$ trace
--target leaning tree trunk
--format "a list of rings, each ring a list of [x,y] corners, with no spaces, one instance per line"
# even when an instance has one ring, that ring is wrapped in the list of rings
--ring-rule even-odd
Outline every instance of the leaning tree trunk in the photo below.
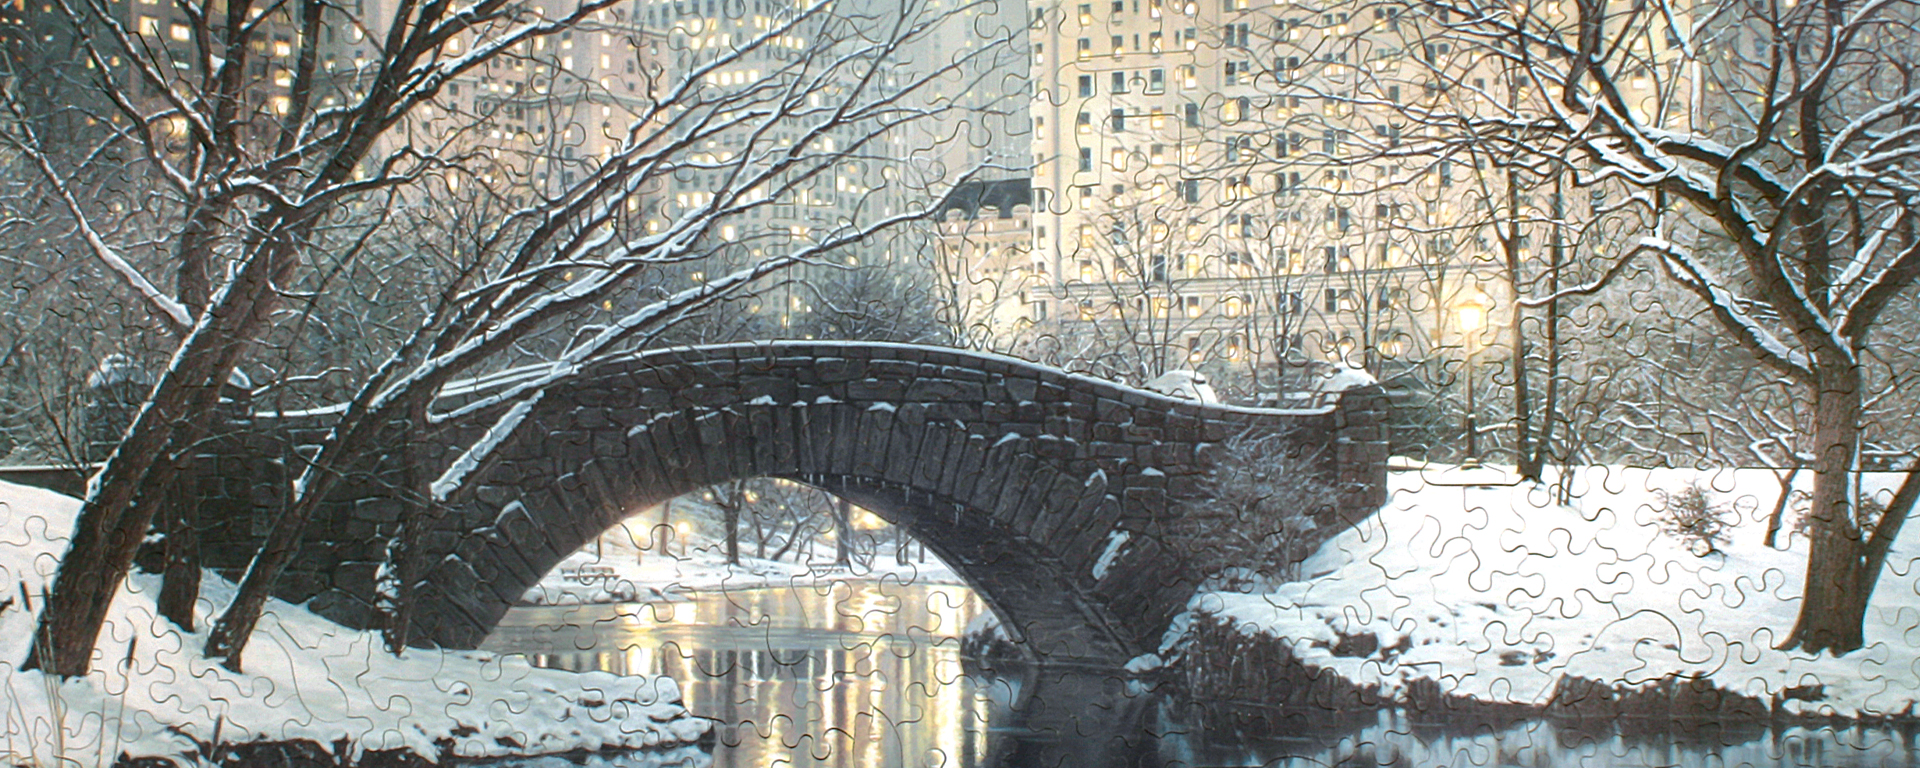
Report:
[[[83,676],[89,671],[94,648],[113,599],[130,570],[137,551],[172,480],[175,467],[164,455],[171,444],[194,445],[207,431],[203,414],[213,413],[220,388],[205,383],[224,379],[237,357],[237,347],[204,337],[191,338],[175,366],[161,380],[99,475],[78,516],[71,544],[64,556],[42,610],[25,666],[65,677]]]
[[[434,499],[431,486],[434,475],[429,469],[432,452],[423,437],[426,415],[424,411],[416,411],[404,430],[406,465],[401,472],[405,484],[399,495],[405,502],[399,528],[389,543],[381,596],[389,602],[383,631],[388,652],[398,655],[410,644],[417,606],[415,588],[422,579],[427,566],[422,555],[428,535],[443,516],[445,508]]]
[[[1796,625],[1779,648],[1842,654],[1858,649],[1865,643],[1863,627],[1869,591],[1862,586],[1878,575],[1865,573],[1867,546],[1854,514],[1853,482],[1862,405],[1859,373],[1850,369],[1842,373],[1828,373],[1817,378],[1813,464],[1814,482],[1809,514],[1810,546],[1802,603]]]
[[[303,471],[285,507],[278,513],[263,543],[259,545],[237,587],[235,597],[211,627],[202,652],[208,657],[221,659],[222,666],[236,672],[242,671],[242,656],[278,580],[298,552],[310,519],[341,478],[345,467],[360,467],[378,447],[394,443],[412,445],[404,429],[401,434],[390,438],[393,413],[424,413],[424,406],[404,403],[395,405],[392,411],[371,412],[336,424],[311,464]],[[415,511],[430,518],[433,508],[428,506]],[[409,556],[403,551],[395,562],[404,562]],[[400,623],[389,618],[389,627]]]

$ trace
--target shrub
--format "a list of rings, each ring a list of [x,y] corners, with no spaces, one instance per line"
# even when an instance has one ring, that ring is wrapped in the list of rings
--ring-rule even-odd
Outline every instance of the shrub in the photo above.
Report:
[[[1697,556],[1712,554],[1726,541],[1735,514],[1729,504],[1711,504],[1705,491],[1696,484],[1691,484],[1676,492],[1656,491],[1661,504],[1656,516],[1663,532],[1679,539]]]
[[[1877,525],[1886,508],[1886,504],[1875,492],[1863,491],[1857,495],[1855,504],[1850,510],[1853,517],[1853,523],[1858,530],[1870,531]],[[1813,522],[1811,507],[1811,494],[1803,491],[1795,490],[1791,499],[1791,507],[1796,514],[1793,527],[1794,532],[1805,535],[1810,533]]]
[[[1211,471],[1199,484],[1200,493],[1168,527],[1170,543],[1207,577],[1238,580],[1246,576],[1265,578],[1292,576],[1296,565],[1314,550],[1330,532],[1322,529],[1321,520],[1330,520],[1337,497],[1332,486],[1314,470],[1313,454],[1304,451],[1290,433],[1260,435],[1242,434],[1217,446]]]

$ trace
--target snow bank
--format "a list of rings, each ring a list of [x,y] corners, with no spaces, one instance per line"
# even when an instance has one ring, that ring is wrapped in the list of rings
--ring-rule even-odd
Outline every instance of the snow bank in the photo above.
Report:
[[[963,578],[944,563],[930,556],[925,563],[898,564],[890,552],[874,555],[871,564],[840,567],[832,564],[777,561],[742,555],[740,565],[728,564],[719,542],[704,546],[696,545],[684,556],[610,546],[601,554],[585,548],[568,556],[520,598],[522,603],[536,605],[567,605],[688,599],[693,592],[779,587],[815,586],[848,579],[887,580],[905,584],[966,584]]]
[[[1868,611],[1865,648],[1841,658],[1773,650],[1793,625],[1799,601],[1807,541],[1790,535],[1793,512],[1780,536],[1785,552],[1763,546],[1766,521],[1780,490],[1774,474],[1765,469],[1709,472],[1595,467],[1576,477],[1573,504],[1552,504],[1547,489],[1527,484],[1496,488],[1440,484],[1467,477],[1481,483],[1504,472],[1410,471],[1390,474],[1392,496],[1379,515],[1329,541],[1302,569],[1303,579],[1260,594],[1205,593],[1191,607],[1238,623],[1242,632],[1284,637],[1304,663],[1397,692],[1411,679],[1428,678],[1456,693],[1490,701],[1544,704],[1563,675],[1638,685],[1674,673],[1705,676],[1721,688],[1765,698],[1794,686],[1824,685],[1824,701],[1785,703],[1806,713],[1883,715],[1907,711],[1920,697],[1920,548],[1913,525],[1895,546]],[[1721,554],[1698,557],[1659,529],[1657,490],[1677,491],[1697,480],[1714,503],[1734,504],[1739,520]],[[1340,637],[1375,634],[1380,649],[1363,658],[1334,656]],[[1871,489],[1891,488],[1896,476],[1869,478]]]
[[[79,502],[67,496],[0,482],[0,701],[0,765],[51,766],[64,763],[111,764],[115,755],[178,757],[196,748],[191,740],[235,742],[308,739],[326,745],[345,740],[351,753],[402,748],[430,757],[441,755],[443,739],[452,755],[471,757],[535,755],[568,751],[633,748],[692,742],[707,730],[708,722],[689,716],[672,679],[534,669],[518,656],[412,650],[398,658],[387,654],[377,633],[348,631],[284,602],[272,602],[245,656],[246,674],[235,674],[199,656],[208,614],[232,598],[233,585],[210,575],[200,607],[200,633],[187,634],[155,613],[158,577],[137,574],[115,599],[91,676],[63,682],[18,667],[27,651],[35,620],[20,595],[38,596],[47,588],[70,534]]]

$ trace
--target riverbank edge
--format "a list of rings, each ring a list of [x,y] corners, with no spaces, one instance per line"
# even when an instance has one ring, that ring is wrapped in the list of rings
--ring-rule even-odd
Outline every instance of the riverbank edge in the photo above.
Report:
[[[439,740],[443,751],[436,757],[423,756],[410,749],[367,750],[354,759],[350,743],[343,740],[330,746],[308,739],[270,740],[201,744],[196,749],[178,756],[133,756],[123,753],[113,762],[112,768],[182,768],[186,766],[218,766],[224,768],[474,768],[517,762],[555,758],[581,766],[593,758],[656,754],[665,756],[676,751],[695,749],[710,753],[716,744],[716,729],[708,728],[698,739],[685,742],[671,742],[637,748],[576,749],[551,753],[482,757],[464,757],[452,753],[453,739],[447,736]]]
[[[1412,678],[1400,692],[1383,692],[1378,684],[1357,684],[1332,669],[1308,665],[1293,652],[1294,639],[1244,631],[1224,617],[1198,613],[1187,631],[1179,654],[1153,676],[1174,684],[1187,699],[1279,713],[1286,718],[1325,717],[1329,723],[1371,721],[1377,712],[1398,709],[1413,721],[1441,725],[1499,726],[1542,719],[1564,724],[1644,724],[1653,729],[1706,725],[1835,728],[1879,726],[1920,733],[1920,715],[1912,707],[1892,714],[1799,712],[1791,702],[1818,703],[1824,697],[1818,685],[1787,688],[1766,699],[1727,690],[1699,677],[1671,674],[1647,684],[1630,685],[1569,675],[1560,678],[1546,703],[1491,701],[1452,693],[1432,678]],[[1331,648],[1333,654],[1390,661],[1399,649],[1382,648],[1371,634],[1347,637]]]

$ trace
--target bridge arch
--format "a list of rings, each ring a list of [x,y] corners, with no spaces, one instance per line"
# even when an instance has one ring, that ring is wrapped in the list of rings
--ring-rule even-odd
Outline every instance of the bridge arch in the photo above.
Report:
[[[1383,500],[1384,446],[1377,392],[1353,393],[1339,406],[1289,411],[1201,405],[996,355],[908,345],[837,342],[764,342],[663,349],[600,365],[548,394],[428,535],[413,634],[446,647],[475,647],[518,598],[563,558],[632,514],[676,496],[737,478],[780,477],[812,484],[867,508],[911,532],[969,580],[1015,634],[1048,660],[1115,664],[1154,647],[1193,589],[1176,557],[1151,537],[1156,521],[1179,513],[1207,468],[1208,446],[1249,430],[1290,430],[1310,443],[1325,475],[1342,483],[1345,510],[1370,510]],[[309,544],[307,577],[294,578],[319,611],[360,624],[368,614],[370,580],[338,576],[368,554],[353,543],[321,535]],[[331,531],[348,530],[369,501],[341,502]],[[473,436],[447,441],[450,450]]]

